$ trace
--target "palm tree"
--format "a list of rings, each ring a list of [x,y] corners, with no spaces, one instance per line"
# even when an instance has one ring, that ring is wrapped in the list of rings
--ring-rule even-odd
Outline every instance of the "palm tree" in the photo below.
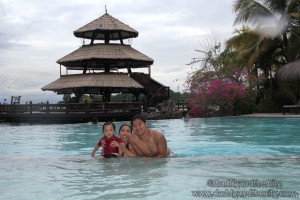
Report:
[[[258,64],[258,62],[261,58],[261,57],[272,49],[273,45],[273,39],[259,34],[248,27],[247,26],[243,26],[240,30],[236,29],[235,31],[235,35],[231,38],[226,41],[226,47],[232,50],[237,51],[240,57],[243,57],[243,64],[249,68],[250,69],[252,68],[254,64]]]
[[[256,31],[262,35],[267,35],[273,38],[277,37],[282,42],[282,46],[284,51],[285,62],[289,62],[293,59],[290,53],[291,51],[289,43],[288,38],[294,38],[299,41],[300,39],[299,29],[300,23],[300,1],[298,0],[236,0],[234,4],[234,10],[237,14],[234,24],[236,25],[241,24],[250,26]]]
[[[266,82],[269,82],[269,86],[264,89],[269,89],[269,95],[273,94],[272,93],[272,88],[273,82],[272,84],[273,73],[278,64],[276,64],[278,59],[278,53],[280,54],[282,48],[280,48],[280,42],[275,42],[279,39],[267,37],[256,32],[252,30],[247,26],[243,26],[241,30],[235,30],[236,35],[226,41],[226,48],[231,50],[237,52],[238,57],[242,58],[241,65],[242,68],[247,68],[249,73],[252,73],[258,76],[258,69],[262,70],[265,78]],[[259,88],[258,84],[256,88]]]
[[[284,64],[300,56],[299,46],[300,36],[299,32],[300,18],[300,0],[236,0],[234,4],[234,10],[237,14],[234,25],[242,24],[242,28],[240,30],[236,30],[237,35],[231,38],[227,42],[227,47],[239,52],[238,54],[242,57],[246,65],[255,72],[257,72],[258,67],[264,71],[265,78],[269,85],[269,96],[272,96],[273,86],[273,75],[274,71]]]

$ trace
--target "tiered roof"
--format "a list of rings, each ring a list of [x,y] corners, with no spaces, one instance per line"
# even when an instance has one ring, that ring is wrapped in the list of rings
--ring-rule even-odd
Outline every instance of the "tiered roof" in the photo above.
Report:
[[[100,17],[80,28],[74,31],[74,35],[77,37],[82,38],[100,40],[105,40],[108,35],[108,40],[116,40],[123,39],[134,38],[138,37],[138,32],[129,26],[123,23],[122,22],[106,13],[104,15]]]
[[[60,93],[72,93],[73,90],[77,88],[87,88],[86,93],[96,94],[102,92],[104,88],[109,88],[113,89],[113,92],[118,92],[133,89],[138,90],[144,87],[133,79],[129,77],[127,73],[97,73],[95,74],[85,74],[63,75],[58,79],[51,83],[43,87],[42,90],[49,90]]]
[[[78,49],[58,60],[57,63],[58,63],[64,66],[69,70],[83,70],[83,74],[69,75],[63,75],[58,79],[42,88],[42,90],[48,90],[56,92],[60,94],[67,93],[74,93],[75,90],[82,89],[87,93],[102,93],[106,89],[110,89],[110,91],[117,92],[137,91],[143,89],[143,86],[138,83],[127,74],[121,73],[112,73],[110,69],[116,69],[127,68],[130,74],[131,68],[149,67],[155,61],[128,45],[123,45],[123,39],[134,38],[138,36],[138,32],[129,26],[121,22],[117,19],[106,13],[100,17],[73,32],[76,37],[92,40],[89,45],[84,45]],[[120,44],[112,43],[108,42],[112,40],[120,40]],[[95,40],[103,40],[103,43],[94,43]],[[87,73],[89,70],[93,70],[93,73]],[[101,72],[97,70],[105,70]]]
[[[129,66],[132,68],[146,67],[152,65],[154,60],[136,50],[129,45],[111,44],[95,44],[93,45],[85,45],[81,47],[73,52],[58,60],[57,63],[74,69],[82,70],[85,66],[88,69],[103,69],[107,63],[110,68],[126,68]]]

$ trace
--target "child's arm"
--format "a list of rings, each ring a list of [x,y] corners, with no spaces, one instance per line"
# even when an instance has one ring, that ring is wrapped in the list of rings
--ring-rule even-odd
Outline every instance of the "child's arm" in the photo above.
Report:
[[[100,147],[101,146],[97,144],[94,148],[93,152],[91,153],[91,157],[95,157],[96,150],[97,151]]]
[[[116,141],[114,141],[110,144],[114,146],[114,147],[118,147],[120,157],[122,154],[125,157],[135,157],[137,156],[133,148],[131,147],[130,147],[131,145],[129,144],[129,149],[126,148],[123,142],[119,143]]]
[[[118,153],[121,157],[122,156],[124,152],[124,147],[125,149],[124,144],[122,141],[112,141],[110,145],[114,147],[117,147],[118,149]]]

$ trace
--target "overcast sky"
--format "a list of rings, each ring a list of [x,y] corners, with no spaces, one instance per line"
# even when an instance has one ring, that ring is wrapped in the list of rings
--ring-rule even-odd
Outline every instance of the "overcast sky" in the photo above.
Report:
[[[0,0],[0,92],[0,103],[6,99],[10,102],[10,96],[22,96],[21,103],[31,100],[39,102],[48,100],[52,103],[57,103],[63,96],[49,91],[43,92],[40,88],[59,78],[59,66],[55,61],[77,49],[82,45],[82,41],[73,35],[73,31],[81,27],[104,14],[106,5],[109,14],[138,31],[140,35],[132,40],[132,47],[154,59],[154,63],[151,68],[152,78],[169,87],[176,92],[185,90],[184,85],[188,72],[191,72],[191,66],[186,65],[192,58],[200,56],[194,49],[201,49],[204,40],[215,32],[222,41],[232,36],[234,28],[233,24],[235,16],[232,9],[234,0],[62,0]]]

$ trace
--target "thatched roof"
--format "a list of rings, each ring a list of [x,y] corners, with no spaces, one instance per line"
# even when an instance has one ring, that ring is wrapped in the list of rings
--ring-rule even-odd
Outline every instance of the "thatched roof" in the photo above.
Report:
[[[280,80],[287,81],[299,81],[300,79],[300,59],[298,59],[283,66],[278,69],[276,73],[276,78]]]
[[[138,36],[138,32],[132,28],[106,13],[102,16],[89,23],[82,27],[74,31],[74,35],[77,37],[82,38],[92,39],[94,37],[95,40],[105,40],[105,35],[107,34],[109,40],[119,40],[120,38],[125,39],[130,38],[134,38]]]
[[[129,67],[133,68],[138,67],[147,67],[153,64],[154,60],[136,50],[129,45],[113,44],[95,44],[93,45],[86,45],[81,47],[73,52],[58,60],[57,63],[58,63],[67,67],[75,69],[83,69],[86,65],[88,69],[103,69],[107,64],[111,68],[125,68]]]
[[[105,89],[113,89],[113,92],[118,92],[122,91],[125,92],[131,89],[140,90],[144,87],[130,77],[125,73],[95,73],[91,74],[83,74],[63,75],[58,79],[40,89],[44,90],[48,90],[60,93],[73,93],[74,90],[79,89],[86,89],[87,94],[91,93],[97,94],[95,93],[100,93]]]
[[[148,84],[152,85],[152,87],[156,86],[160,87],[164,86],[162,87],[168,87],[159,82],[151,78],[150,74],[147,74],[139,72],[135,72],[133,73],[132,73],[131,77],[138,82],[143,85],[150,85]]]

